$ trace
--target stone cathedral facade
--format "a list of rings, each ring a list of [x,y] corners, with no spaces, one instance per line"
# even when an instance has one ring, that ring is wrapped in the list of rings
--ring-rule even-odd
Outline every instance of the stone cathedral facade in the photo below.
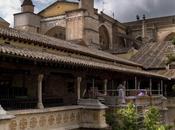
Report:
[[[93,129],[107,129],[108,127],[104,116],[108,108],[114,108],[118,106],[126,106],[127,103],[132,102],[139,107],[142,113],[151,105],[156,106],[161,112],[163,118],[162,122],[173,125],[175,122],[175,105],[175,96],[173,88],[175,81],[175,67],[174,58],[175,47],[172,41],[175,37],[174,16],[148,19],[144,16],[142,20],[137,16],[137,21],[122,23],[103,13],[94,8],[94,0],[81,0],[78,2],[72,2],[64,0],[58,0],[38,13],[34,13],[34,3],[30,0],[24,0],[21,6],[21,12],[14,14],[14,28],[9,28],[9,23],[0,18],[0,130],[70,130]],[[121,105],[119,101],[119,86],[124,86],[125,94],[125,103]],[[145,94],[142,96],[137,96],[141,90]]]

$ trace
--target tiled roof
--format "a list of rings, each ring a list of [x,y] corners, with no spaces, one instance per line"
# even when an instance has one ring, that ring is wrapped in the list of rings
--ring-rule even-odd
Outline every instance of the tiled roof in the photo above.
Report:
[[[35,50],[34,49],[18,48],[11,45],[1,44],[0,47],[0,53],[1,55],[5,55],[11,57],[25,58],[28,59],[38,61],[44,61],[57,63],[61,63],[73,65],[78,65],[95,68],[107,70],[110,70],[120,72],[136,74],[141,75],[145,75],[155,77],[159,77],[168,79],[167,78],[167,77],[157,74],[144,71],[138,70],[129,69],[121,67],[119,67],[114,64],[101,63],[101,62],[89,60],[76,58],[75,57],[59,55],[48,52]]]
[[[143,46],[138,52],[138,53],[131,58],[131,61],[136,62],[143,65],[146,68],[164,68],[166,67],[167,59],[167,55],[171,54],[175,50],[175,46],[170,42],[151,42],[153,43],[148,43]]]
[[[162,70],[153,71],[156,72],[158,74],[163,75],[172,79],[175,79],[175,70],[173,69],[166,69]]]
[[[100,50],[94,49],[79,45],[74,44],[70,42],[58,39],[44,35],[43,35],[36,33],[27,32],[21,31],[14,29],[10,28],[4,29],[0,28],[0,36],[6,37],[8,38],[24,40],[24,41],[34,43],[39,45],[44,46],[55,48],[56,48],[73,52],[89,56],[102,59],[105,60],[109,60],[113,62],[121,63],[126,65],[130,65],[139,67],[140,66],[141,68],[141,65],[118,57]]]
[[[0,18],[0,22],[9,23],[1,17]]]

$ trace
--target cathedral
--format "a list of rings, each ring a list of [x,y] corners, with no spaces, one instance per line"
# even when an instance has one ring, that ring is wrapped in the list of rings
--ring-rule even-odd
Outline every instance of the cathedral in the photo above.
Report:
[[[74,2],[63,0],[58,0],[38,13],[34,13],[34,4],[32,0],[24,0],[21,6],[21,12],[14,14],[14,28],[9,28],[9,23],[0,17],[0,119],[0,130],[65,130],[96,129],[108,129],[104,115],[108,109],[114,108],[125,105],[129,102],[133,102],[137,106],[141,107],[141,111],[145,111],[150,105],[154,105],[161,111],[164,123],[172,125],[175,124],[175,106],[175,61],[175,56],[174,52],[175,48],[175,16],[164,17],[147,19],[144,14],[142,20],[138,15],[136,21],[126,23],[122,23],[108,15],[94,8],[94,0],[79,0],[79,2]],[[119,99],[119,87],[122,86],[125,94],[124,102],[121,103]],[[143,96],[138,96],[140,91],[144,92]]]

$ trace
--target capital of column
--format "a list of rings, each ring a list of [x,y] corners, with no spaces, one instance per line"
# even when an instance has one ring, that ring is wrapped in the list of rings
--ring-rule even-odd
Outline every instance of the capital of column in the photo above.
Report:
[[[43,74],[39,74],[38,77],[38,81],[42,81],[44,77],[44,75]]]
[[[104,83],[107,84],[108,80],[106,79],[105,78]]]
[[[82,81],[82,77],[77,77],[77,81],[80,82]]]

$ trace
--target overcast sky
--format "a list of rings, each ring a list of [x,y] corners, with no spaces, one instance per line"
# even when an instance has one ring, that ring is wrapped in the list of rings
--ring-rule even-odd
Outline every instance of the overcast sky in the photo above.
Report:
[[[107,14],[111,15],[114,13],[115,18],[118,20],[122,22],[131,21],[136,19],[136,14],[138,14],[141,16],[145,13],[148,18],[153,17],[157,17],[171,15],[175,15],[175,0],[95,0],[96,2],[95,7],[99,9],[100,10],[104,10]],[[20,12],[20,8],[21,2],[23,0],[0,0],[0,16],[9,22],[13,25],[13,14],[16,13]],[[41,10],[45,7],[56,1],[57,0],[33,0],[33,1],[35,5],[35,12],[39,12]]]

